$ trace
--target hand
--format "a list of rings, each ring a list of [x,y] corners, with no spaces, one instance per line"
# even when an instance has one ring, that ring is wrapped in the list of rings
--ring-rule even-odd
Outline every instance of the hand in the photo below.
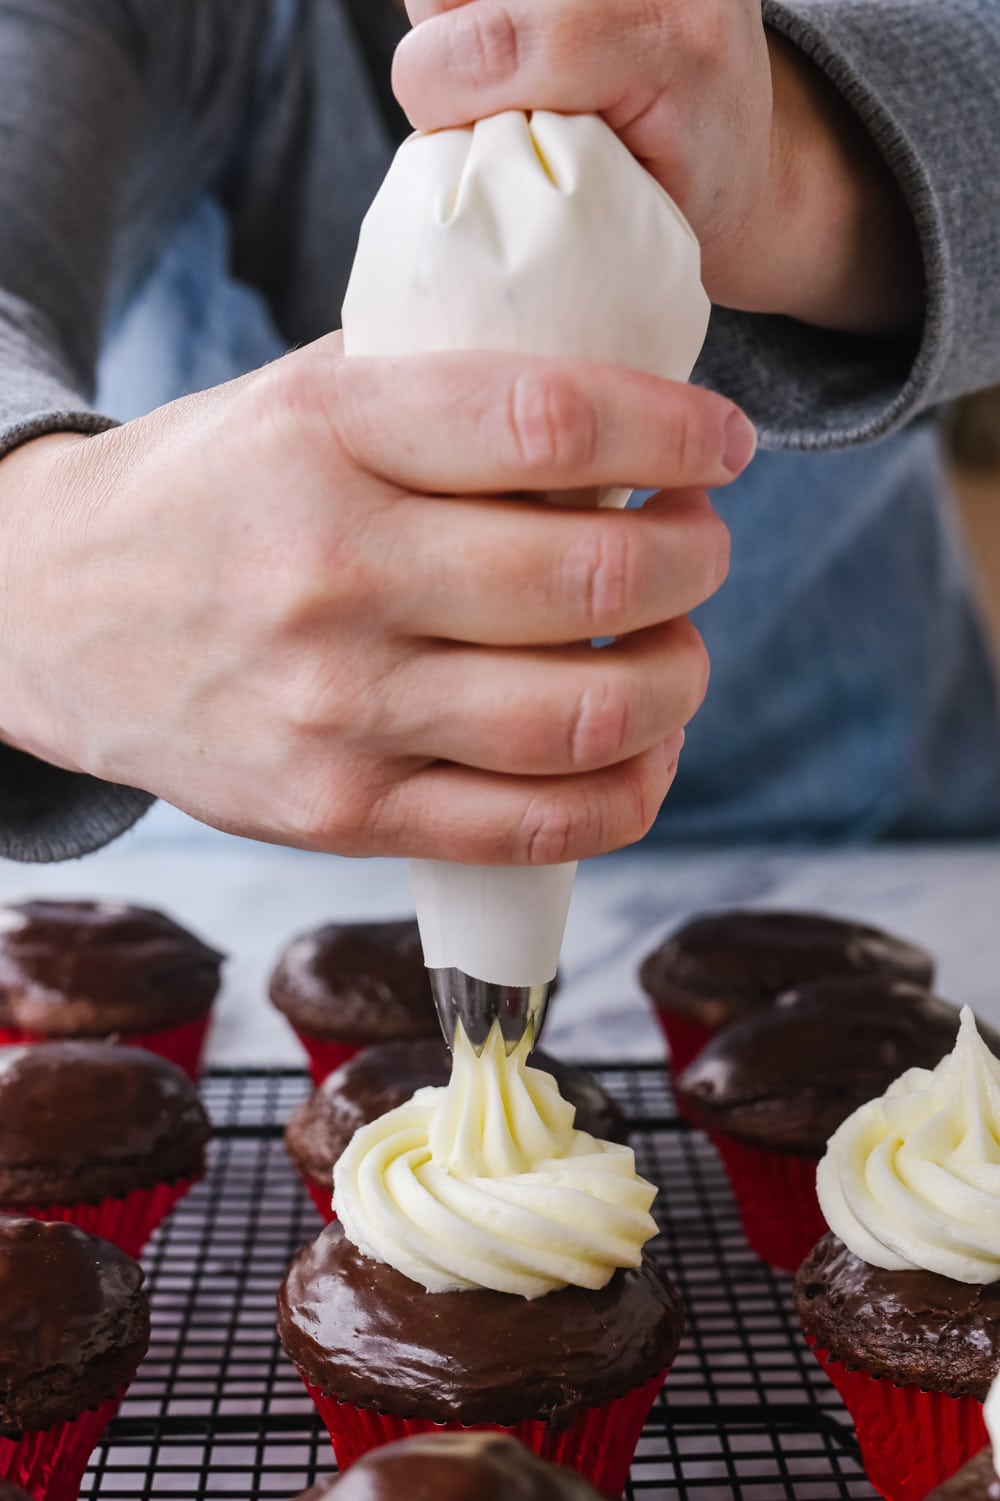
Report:
[[[778,313],[844,330],[879,332],[906,328],[920,315],[921,268],[914,229],[899,192],[872,143],[834,89],[802,53],[763,28],[759,0],[407,0],[414,27],[397,50],[393,76],[395,91],[414,125],[425,130],[457,125],[510,108],[600,113],[681,207],[701,241],[705,287],[714,302],[741,310]]]
[[[181,401],[100,437],[54,436],[25,445],[0,463],[0,495],[7,549],[0,684],[2,738],[55,764],[149,790],[211,824],[249,836],[353,855],[415,855],[488,863],[548,863],[622,846],[646,832],[674,776],[683,726],[700,704],[708,675],[704,647],[683,615],[717,589],[727,569],[728,535],[698,487],[725,484],[749,461],[755,439],[746,418],[719,396],[612,367],[464,353],[394,361],[345,359],[334,335],[239,381]],[[562,511],[497,495],[624,483],[676,487],[637,513]],[[622,638],[601,651],[580,643],[608,634]]]

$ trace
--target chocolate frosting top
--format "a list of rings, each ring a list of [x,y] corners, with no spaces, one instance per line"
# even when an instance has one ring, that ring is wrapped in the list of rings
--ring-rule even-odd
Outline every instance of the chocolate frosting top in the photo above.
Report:
[[[333,1072],[293,1114],[286,1132],[286,1144],[292,1157],[306,1173],[323,1186],[329,1185],[332,1167],[357,1129],[409,1100],[416,1090],[427,1086],[444,1087],[450,1078],[451,1056],[440,1035],[434,1038],[387,1042],[368,1047]],[[618,1106],[589,1073],[559,1062],[539,1051],[531,1057],[532,1065],[554,1075],[564,1098],[577,1107],[576,1127],[604,1140],[625,1141],[629,1129]]]
[[[660,1005],[694,1017],[713,1029],[771,1004],[778,995],[809,980],[878,974],[928,988],[933,977],[934,961],[924,950],[871,926],[818,914],[789,912],[731,910],[696,918],[681,927],[645,958],[640,969],[640,983]]]
[[[36,900],[0,907],[0,1025],[55,1036],[96,1036],[157,1030],[207,1014],[219,987],[222,956],[164,914],[152,909],[112,902]]]
[[[802,1264],[796,1276],[795,1300],[805,1333],[851,1369],[862,1368],[877,1377],[887,1377],[896,1384],[984,1400],[992,1382],[1000,1370],[1000,1282],[983,1286],[963,1283],[924,1271],[887,1271],[865,1263],[832,1234],[825,1235]]]
[[[70,1224],[0,1216],[0,1408],[6,1394],[36,1377],[58,1369],[84,1372],[89,1364],[124,1342],[134,1341],[138,1310],[140,1324],[146,1316],[142,1267],[118,1248]]]
[[[579,1407],[603,1404],[653,1377],[671,1363],[684,1326],[679,1296],[664,1272],[646,1257],[640,1269],[620,1271],[598,1292],[570,1286],[533,1301],[498,1292],[480,1290],[430,1293],[385,1264],[363,1258],[335,1221],[292,1261],[278,1297],[278,1332],[286,1352],[311,1385],[336,1398],[397,1415],[468,1424],[491,1422],[506,1426],[537,1416],[565,1428]]]
[[[1000,1479],[997,1475],[991,1446],[987,1446],[951,1477],[928,1493],[924,1501],[1000,1501]]]
[[[71,1186],[79,1174],[97,1165],[136,1168],[137,1175],[156,1182],[162,1171],[162,1157],[182,1145],[196,1165],[209,1135],[209,1122],[194,1085],[179,1067],[139,1048],[87,1040],[0,1048],[0,1183],[17,1169],[45,1175],[60,1174]]]
[[[282,953],[271,976],[270,993],[273,1004],[301,1029],[321,1037],[364,1043],[400,1037],[434,1036],[440,1032],[415,919],[397,921],[330,924],[297,936]]]
[[[335,1496],[337,1501],[602,1501],[597,1491],[572,1470],[543,1461],[514,1439],[499,1433],[437,1433],[408,1438],[368,1452],[341,1477],[309,1490],[299,1501],[318,1501]]]
[[[857,1108],[880,1095],[909,1067],[933,1068],[954,1046],[959,1026],[959,1010],[921,988],[876,977],[811,982],[783,996],[769,1009],[736,1021],[716,1034],[681,1077],[680,1088],[697,1103],[701,1119],[750,1144],[820,1158],[833,1131]],[[1000,1038],[983,1029],[987,1046],[1000,1047]]]

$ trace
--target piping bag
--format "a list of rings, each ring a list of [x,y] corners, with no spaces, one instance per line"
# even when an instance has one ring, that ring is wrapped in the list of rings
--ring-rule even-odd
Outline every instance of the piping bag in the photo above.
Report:
[[[345,355],[386,357],[474,349],[615,363],[675,380],[688,380],[706,334],[710,305],[700,281],[700,251],[696,237],[668,195],[600,118],[539,112],[505,112],[464,128],[414,134],[401,146],[363,224],[342,312]],[[497,1022],[509,1054],[527,1033],[536,1041],[556,974],[576,865],[492,867],[413,859],[410,869],[424,956],[446,1042],[451,1046],[459,1022],[478,1053]],[[547,495],[547,500],[570,505],[625,505],[630,490]]]

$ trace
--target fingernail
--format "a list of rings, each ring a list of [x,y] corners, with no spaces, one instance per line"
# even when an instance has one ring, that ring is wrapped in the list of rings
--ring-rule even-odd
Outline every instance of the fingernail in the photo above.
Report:
[[[686,732],[682,729],[662,743],[661,747],[666,765],[669,769],[678,760],[686,740]]]
[[[725,425],[723,463],[728,472],[735,476],[740,474],[749,464],[756,453],[758,440],[755,427],[741,411],[735,410],[729,416]]]

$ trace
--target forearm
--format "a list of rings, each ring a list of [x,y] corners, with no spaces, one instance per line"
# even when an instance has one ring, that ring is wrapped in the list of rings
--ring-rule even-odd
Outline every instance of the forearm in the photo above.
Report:
[[[747,229],[740,255],[719,258],[706,248],[705,280],[715,303],[746,312],[779,314],[818,326],[851,333],[894,334],[917,330],[921,319],[923,284],[920,250],[913,220],[899,189],[873,141],[839,93],[809,58],[775,31],[768,32],[774,102],[771,135],[771,169],[768,186]]]

